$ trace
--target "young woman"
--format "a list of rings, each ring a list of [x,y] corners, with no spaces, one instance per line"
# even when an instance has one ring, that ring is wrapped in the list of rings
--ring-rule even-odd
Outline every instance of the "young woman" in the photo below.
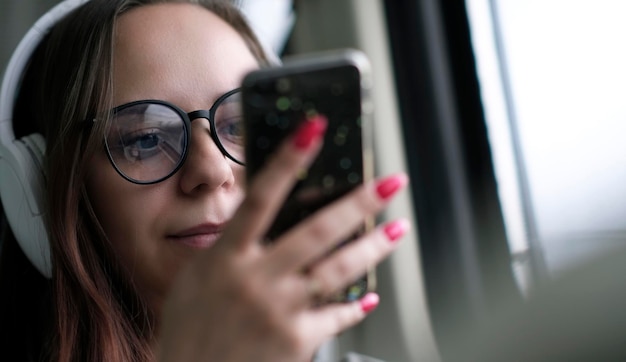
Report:
[[[361,223],[364,217],[377,213],[407,181],[404,175],[393,175],[360,188],[287,232],[270,249],[259,242],[299,171],[312,160],[320,147],[326,121],[321,117],[309,120],[282,145],[255,182],[245,183],[239,128],[227,121],[237,105],[237,88],[245,73],[268,64],[267,56],[239,13],[224,1],[91,0],[72,11],[52,27],[31,58],[14,105],[14,129],[17,137],[37,132],[46,138],[45,220],[52,257],[52,278],[43,278],[25,257],[10,231],[5,236],[0,267],[2,351],[15,360],[101,361],[309,361],[321,343],[363,319],[379,302],[373,293],[356,302],[318,306],[317,300],[342,288],[390,253],[408,226],[404,220],[388,223],[328,257],[320,258]],[[203,110],[215,110],[212,118]]]

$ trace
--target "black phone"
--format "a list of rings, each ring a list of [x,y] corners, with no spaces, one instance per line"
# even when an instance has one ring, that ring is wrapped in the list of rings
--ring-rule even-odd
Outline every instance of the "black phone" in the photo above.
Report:
[[[250,181],[262,167],[266,160],[285,137],[294,131],[299,124],[315,114],[324,115],[328,121],[323,147],[316,159],[295,185],[265,237],[270,243],[288,229],[325,205],[339,198],[373,177],[373,170],[371,117],[372,113],[370,67],[367,57],[359,50],[340,50],[321,53],[316,53],[289,59],[280,67],[260,69],[249,73],[242,82],[242,101],[245,129],[245,159],[247,176]],[[366,274],[332,298],[332,302],[356,300],[375,288],[375,273],[372,267]],[[373,220],[367,220],[357,233],[339,245],[347,243],[373,227]]]

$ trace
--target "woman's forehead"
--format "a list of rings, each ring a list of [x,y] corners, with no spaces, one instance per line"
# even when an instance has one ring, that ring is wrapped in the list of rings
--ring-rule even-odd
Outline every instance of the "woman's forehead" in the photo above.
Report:
[[[244,74],[256,67],[258,63],[249,50],[242,36],[232,27],[218,16],[208,10],[194,4],[171,3],[151,5],[136,8],[122,15],[116,27],[114,59],[114,75],[115,103],[119,104],[140,99],[163,99],[179,104],[184,100],[171,98],[173,95],[182,96],[188,93],[196,94],[201,93],[206,95],[206,101],[238,86]]]

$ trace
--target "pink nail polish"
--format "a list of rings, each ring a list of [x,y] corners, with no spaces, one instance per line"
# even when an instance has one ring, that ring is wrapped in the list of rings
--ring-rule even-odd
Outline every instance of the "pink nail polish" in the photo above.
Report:
[[[375,309],[378,305],[380,300],[379,295],[375,293],[368,293],[359,301],[361,308],[365,314],[369,313]]]
[[[398,175],[394,175],[386,178],[380,181],[376,186],[376,191],[380,198],[384,200],[388,199],[400,189],[408,183],[408,178],[403,174]]]
[[[395,242],[405,234],[408,230],[410,225],[408,221],[404,219],[400,219],[389,223],[385,225],[383,230],[387,237],[390,242]]]
[[[325,116],[318,115],[313,117],[302,123],[297,131],[293,140],[293,144],[297,149],[304,150],[308,149],[319,140],[325,131],[327,126],[327,121]]]

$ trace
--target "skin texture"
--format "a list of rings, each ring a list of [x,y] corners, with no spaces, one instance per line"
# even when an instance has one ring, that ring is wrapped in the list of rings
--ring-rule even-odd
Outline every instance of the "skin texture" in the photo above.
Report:
[[[320,344],[362,320],[378,303],[377,295],[370,294],[364,300],[351,303],[319,305],[318,300],[344,287],[389,255],[409,225],[404,221],[379,227],[328,257],[327,252],[357,229],[366,217],[378,214],[407,182],[405,175],[396,175],[364,185],[288,231],[270,248],[259,242],[301,171],[309,165],[321,147],[325,121],[322,117],[304,125],[285,141],[252,183],[244,184],[243,168],[224,158],[210,138],[208,122],[199,119],[192,123],[191,147],[186,163],[174,176],[160,183],[148,186],[131,184],[116,173],[103,153],[94,157],[87,187],[97,215],[119,258],[132,274],[140,293],[148,298],[151,307],[162,313],[155,348],[159,361],[309,361]],[[159,4],[133,10],[121,16],[116,35],[114,88],[116,105],[135,100],[153,98],[167,100],[188,111],[209,107],[218,96],[237,86],[246,72],[258,66],[238,34],[210,12],[189,4]],[[224,226],[221,235],[207,234],[183,239],[170,237],[205,223]]]
[[[158,310],[176,272],[195,250],[170,236],[203,223],[220,226],[230,218],[244,195],[244,168],[225,158],[210,138],[209,120],[198,119],[192,122],[191,148],[187,160],[181,170],[165,181],[152,185],[137,185],[124,180],[111,166],[104,152],[99,153],[93,161],[87,186],[97,214],[116,252],[134,275],[136,284],[144,294],[148,295],[153,308]],[[132,101],[147,99],[166,100],[186,110],[208,109],[220,95],[238,86],[245,73],[259,66],[236,31],[210,11],[188,4],[161,4],[134,9],[120,17],[115,38],[114,61],[114,104],[119,105]],[[216,238],[207,233],[206,239]]]

